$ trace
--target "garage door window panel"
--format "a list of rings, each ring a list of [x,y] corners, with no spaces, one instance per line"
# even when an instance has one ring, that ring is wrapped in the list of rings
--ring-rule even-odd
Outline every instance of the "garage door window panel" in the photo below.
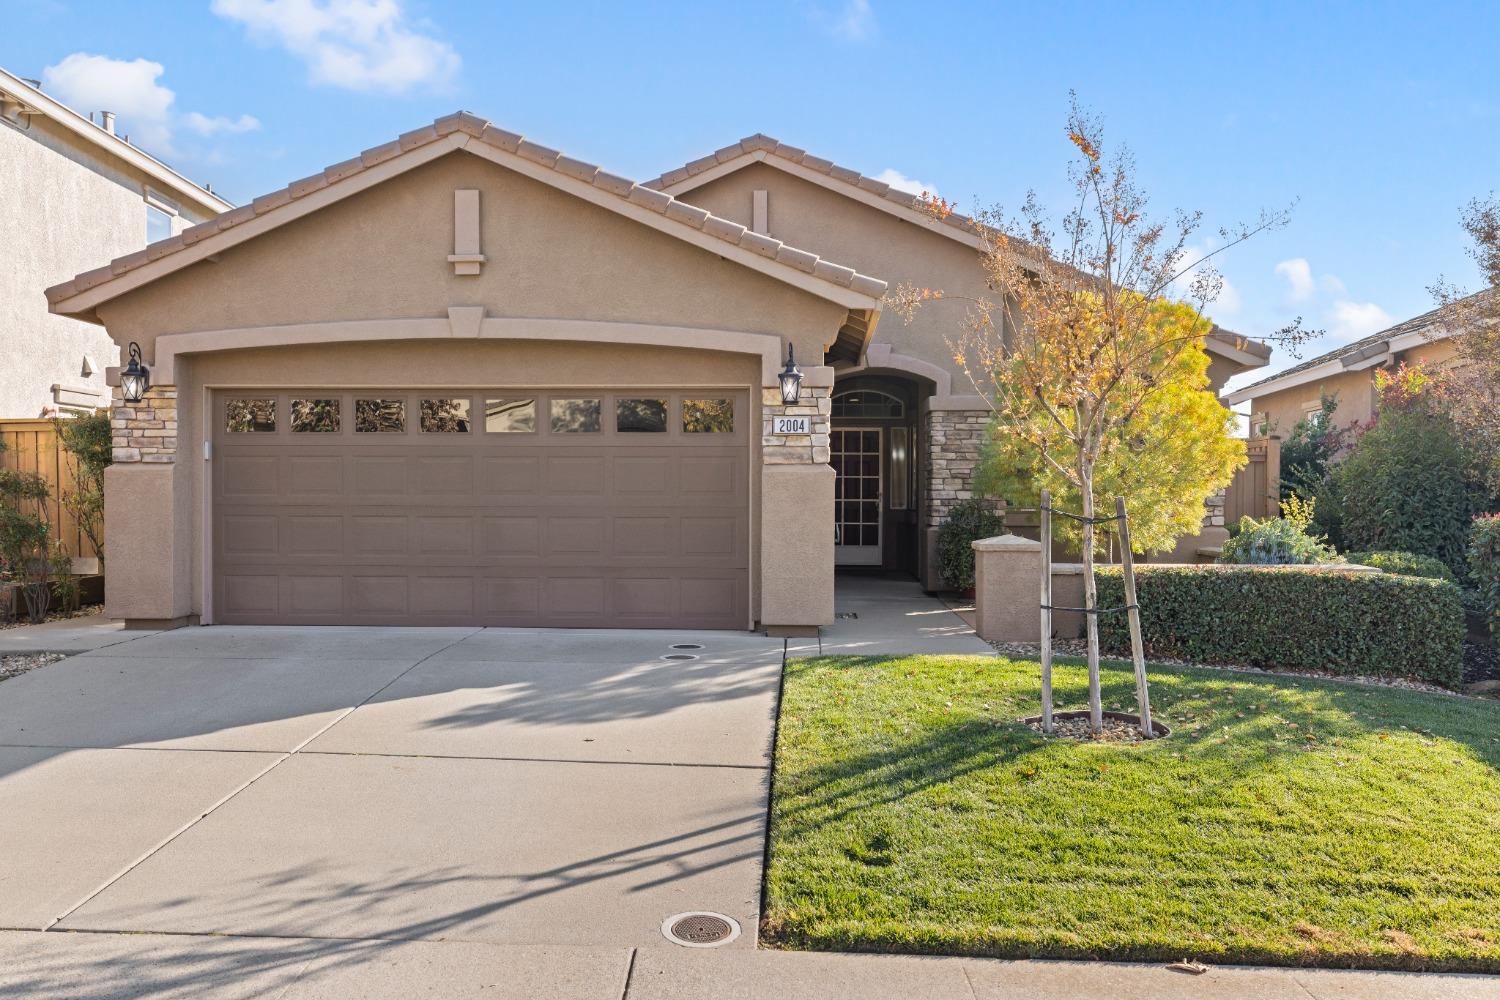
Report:
[[[668,403],[666,399],[658,398],[635,398],[623,397],[616,400],[616,431],[623,433],[666,433],[668,428]]]
[[[355,433],[404,433],[406,429],[406,403],[405,399],[381,398],[356,398],[355,403]]]
[[[734,429],[734,416],[733,401],[729,399],[706,399],[684,398],[682,402],[682,428],[685,433],[732,433]]]
[[[598,433],[602,431],[602,401],[598,398],[552,398],[550,402],[551,421],[550,426],[552,433],[562,434],[569,433]]]
[[[486,415],[485,428],[487,432],[512,434],[519,433],[530,434],[536,432],[536,403],[534,398],[491,398],[486,400]]]
[[[233,398],[227,401],[225,427],[229,433],[274,433],[276,429],[276,398]]]
[[[470,429],[470,401],[466,398],[424,398],[421,402],[420,426],[423,433],[468,433]]]
[[[339,433],[341,429],[341,400],[337,398],[292,398],[290,404],[290,424],[292,433]]]

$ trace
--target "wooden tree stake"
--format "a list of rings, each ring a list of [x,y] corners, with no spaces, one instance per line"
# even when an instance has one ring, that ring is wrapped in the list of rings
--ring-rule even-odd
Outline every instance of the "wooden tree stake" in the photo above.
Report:
[[[1124,497],[1116,497],[1116,509],[1121,555],[1124,598],[1127,610],[1136,685],[1136,690],[1141,733],[1147,740],[1155,737],[1151,714],[1149,692],[1145,668],[1140,614],[1138,605],[1133,562],[1133,555],[1130,542],[1126,503]]]
[[[1052,648],[1053,615],[1051,610],[1052,600],[1051,543],[1051,498],[1049,490],[1042,490],[1040,496],[1040,625],[1042,724],[1043,732],[1049,734],[1053,732]]]

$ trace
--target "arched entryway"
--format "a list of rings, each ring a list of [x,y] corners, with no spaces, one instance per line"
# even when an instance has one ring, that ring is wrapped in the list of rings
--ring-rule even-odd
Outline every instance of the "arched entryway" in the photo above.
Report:
[[[836,380],[832,398],[830,460],[838,477],[835,488],[835,564],[840,568],[857,567],[916,575],[919,567],[921,508],[923,502],[920,423],[921,399],[931,392],[916,380],[899,374],[864,371]]]

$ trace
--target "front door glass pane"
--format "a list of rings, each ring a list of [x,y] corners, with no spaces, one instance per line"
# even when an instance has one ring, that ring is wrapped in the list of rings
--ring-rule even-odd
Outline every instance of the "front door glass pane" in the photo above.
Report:
[[[847,564],[879,564],[881,560],[880,537],[881,455],[879,430],[834,429],[830,438],[832,464],[837,474],[835,486],[836,561]]]

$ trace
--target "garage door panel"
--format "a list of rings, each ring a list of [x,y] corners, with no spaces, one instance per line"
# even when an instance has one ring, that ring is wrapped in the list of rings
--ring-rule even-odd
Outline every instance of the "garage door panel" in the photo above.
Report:
[[[537,515],[519,515],[513,516],[484,516],[481,523],[479,553],[483,555],[503,558],[534,557],[541,555],[541,520]]]
[[[341,574],[284,575],[281,581],[280,606],[299,615],[341,617],[344,611],[345,577]]]
[[[298,455],[288,456],[285,461],[285,490],[287,494],[300,500],[311,500],[325,498],[340,498],[345,494],[344,477],[344,456],[336,454],[323,455]]]
[[[470,515],[456,514],[444,516],[421,515],[416,517],[418,545],[414,554],[419,557],[461,554],[473,552],[474,546],[474,520]]]
[[[404,497],[407,492],[407,471],[410,457],[401,455],[376,456],[372,455],[355,455],[352,460],[354,475],[354,490],[360,498],[371,498]]]
[[[410,612],[408,579],[406,575],[371,575],[353,574],[350,579],[350,610],[356,614],[383,615],[403,618]]]
[[[247,454],[243,455],[225,455],[220,458],[218,469],[224,497],[231,502],[235,500],[274,497],[280,493],[277,456],[269,454]]]
[[[225,433],[220,395],[214,454],[214,620],[227,623],[473,624],[568,627],[621,626],[743,628],[748,623],[749,565],[748,430],[759,425],[743,393],[737,395],[735,434],[681,433],[680,393],[649,391],[631,397],[668,399],[668,431],[617,433],[613,395],[583,388],[562,396],[604,399],[602,430],[584,433],[556,433],[546,417],[516,432],[489,431],[481,420],[466,432],[426,432],[412,419],[404,432],[358,433],[349,419],[336,431],[296,434],[286,425],[250,433]],[[403,399],[410,416],[427,392],[313,390],[245,390],[290,412],[289,398],[339,399],[349,414],[355,398]],[[535,392],[539,416],[548,413],[549,394]],[[510,390],[471,390],[470,398],[505,394]]]
[[[412,480],[415,494],[423,497],[435,495],[450,497],[456,494],[465,502],[470,502],[474,487],[474,457],[469,455],[421,458],[416,460],[415,475]]]

